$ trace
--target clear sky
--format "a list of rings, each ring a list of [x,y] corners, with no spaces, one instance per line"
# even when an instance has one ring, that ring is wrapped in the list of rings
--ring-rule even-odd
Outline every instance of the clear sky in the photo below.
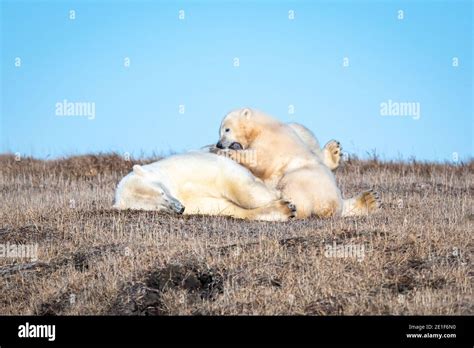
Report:
[[[473,108],[472,101],[473,1],[243,1],[35,1],[1,0],[1,105],[0,152],[12,152],[44,158],[96,152],[127,152],[135,156],[184,151],[217,142],[220,119],[230,110],[245,106],[257,108],[285,121],[301,122],[314,131],[322,144],[333,138],[340,140],[345,151],[364,157],[374,149],[384,159],[409,159],[447,161],[471,158],[473,153]],[[72,104],[71,115],[60,114],[57,104],[65,101],[72,103],[88,103],[90,114]]]

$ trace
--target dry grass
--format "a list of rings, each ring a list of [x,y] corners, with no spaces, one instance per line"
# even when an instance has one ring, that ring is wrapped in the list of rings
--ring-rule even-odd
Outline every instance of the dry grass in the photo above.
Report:
[[[217,314],[317,314],[474,314],[472,278],[473,182],[474,163],[454,165],[349,160],[336,174],[343,192],[349,196],[372,186],[381,193],[384,205],[378,214],[362,218],[311,219],[284,223],[249,222],[220,217],[180,217],[147,212],[117,212],[110,209],[116,184],[136,162],[125,161],[114,155],[86,156],[46,162],[30,159],[15,160],[11,155],[0,156],[0,244],[38,244],[39,259],[36,263],[23,259],[0,258],[0,314]],[[344,257],[327,257],[326,245],[353,246],[363,253]]]

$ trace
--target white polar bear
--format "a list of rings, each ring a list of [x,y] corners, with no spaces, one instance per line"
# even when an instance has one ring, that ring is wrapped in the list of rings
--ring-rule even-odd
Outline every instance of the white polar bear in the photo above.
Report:
[[[319,161],[333,171],[339,167],[342,157],[342,148],[339,141],[333,140],[329,141],[323,148],[321,148],[318,140],[312,131],[298,123],[286,123],[296,134],[300,139],[309,149]],[[222,149],[218,149],[215,144],[203,146],[202,150],[214,153],[222,154]]]
[[[114,207],[120,209],[156,210],[176,213],[212,215],[225,215],[243,219],[275,221],[285,221],[295,216],[296,209],[294,205],[280,199],[280,193],[276,190],[268,188],[259,180],[255,178],[249,170],[230,159],[226,157],[203,151],[193,151],[187,153],[174,155],[153,163],[141,166],[135,165],[132,172],[123,178],[117,186]]]
[[[321,150],[319,142],[313,132],[304,126],[298,123],[286,123],[298,136],[306,145],[315,156],[320,159],[321,162],[326,165],[329,169],[334,170],[338,168],[341,160],[342,148],[339,142],[335,140],[329,141]]]
[[[247,166],[255,176],[261,179],[268,186],[279,190],[284,198],[289,199],[297,205],[297,218],[304,218],[315,215],[320,217],[362,215],[375,211],[379,205],[379,199],[377,193],[370,191],[366,191],[351,199],[343,199],[333,174],[323,160],[312,151],[311,147],[319,149],[319,145],[312,134],[301,126],[297,127],[285,124],[262,112],[247,108],[234,110],[223,118],[220,128],[220,139],[216,147],[230,152],[233,156],[237,156],[239,152],[250,152],[255,153],[258,160],[253,166]]]

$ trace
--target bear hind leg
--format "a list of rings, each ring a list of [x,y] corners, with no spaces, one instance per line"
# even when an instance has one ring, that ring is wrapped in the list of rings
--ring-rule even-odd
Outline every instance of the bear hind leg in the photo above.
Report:
[[[381,201],[378,193],[372,190],[370,190],[361,193],[357,196],[343,201],[343,209],[342,216],[357,216],[366,215],[375,211],[380,207]]]

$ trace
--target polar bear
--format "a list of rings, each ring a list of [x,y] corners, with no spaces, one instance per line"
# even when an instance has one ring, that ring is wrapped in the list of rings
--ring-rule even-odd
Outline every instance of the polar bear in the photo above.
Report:
[[[324,164],[333,171],[339,167],[342,157],[342,148],[339,141],[334,140],[329,141],[321,150],[319,142],[313,132],[304,126],[298,123],[286,123],[298,136],[314,155]],[[218,153],[222,154],[221,150],[217,148],[215,144],[213,144],[202,147],[202,150],[214,153]],[[232,156],[231,152],[228,156]]]
[[[116,190],[114,208],[123,209],[154,210],[183,214],[223,215],[252,220],[285,221],[295,216],[296,209],[294,205],[281,199],[278,191],[267,187],[248,170],[234,161],[226,157],[202,151],[194,151],[182,154],[174,155],[147,165],[135,165],[132,172],[123,178],[119,183]]]
[[[326,166],[332,170],[336,170],[339,166],[341,160],[342,148],[339,141],[333,140],[329,141],[321,150],[319,142],[313,132],[304,126],[298,123],[286,123],[299,137],[309,148],[311,152],[321,160]]]
[[[220,128],[220,139],[216,146],[221,149],[234,153],[245,151],[255,152],[256,161],[254,166],[247,166],[250,171],[268,186],[281,191],[283,198],[291,201],[297,206],[297,218],[305,218],[314,215],[321,217],[328,217],[336,215],[350,216],[367,214],[377,209],[379,202],[378,195],[372,191],[368,191],[350,199],[343,199],[332,172],[324,162],[322,157],[314,155],[307,143],[297,133],[292,126],[285,124],[262,112],[248,108],[234,110],[223,118]]]

